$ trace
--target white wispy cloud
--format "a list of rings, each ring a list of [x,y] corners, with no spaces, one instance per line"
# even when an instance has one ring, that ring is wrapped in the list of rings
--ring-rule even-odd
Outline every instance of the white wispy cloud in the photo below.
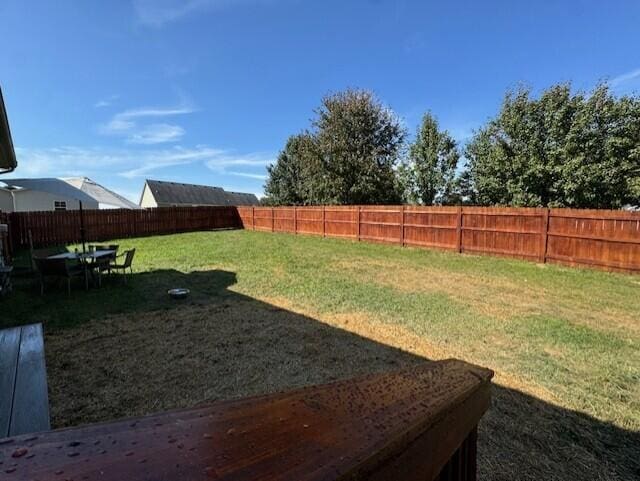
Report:
[[[139,131],[131,134],[128,139],[128,142],[135,144],[155,144],[179,141],[186,131],[181,126],[162,123],[163,124],[152,124],[145,127]]]
[[[268,175],[264,174],[255,174],[243,172],[231,171],[226,171],[227,174],[242,177],[259,180],[266,180]]]
[[[611,79],[609,83],[612,88],[616,88],[631,82],[640,81],[640,68],[624,73],[618,76]]]
[[[115,94],[108,97],[109,98],[102,99],[96,102],[94,105],[95,108],[102,108],[110,106],[113,102],[119,98],[119,95]]]
[[[206,165],[212,170],[217,170],[232,166],[263,166],[265,167],[275,161],[275,156],[261,153],[242,155],[237,155],[233,154],[228,151],[223,151],[221,154],[207,161]]]
[[[234,155],[233,151],[202,145],[189,147],[176,146],[168,148],[142,148],[137,147],[114,149],[103,147],[86,147],[68,146],[44,148],[15,147],[19,165],[14,177],[78,177],[85,176],[97,179],[103,178],[110,185],[118,186],[120,192],[134,202],[138,202],[140,194],[130,187],[151,174],[166,178],[167,173],[162,170],[177,166],[207,167],[217,174],[252,179],[261,183],[265,178],[265,166],[272,162],[272,158],[264,153],[249,153],[245,155]],[[227,190],[247,191],[246,184],[240,186],[225,186]],[[263,195],[259,190],[260,184],[253,187],[259,197]],[[215,176],[217,180],[211,182],[221,186],[221,179]]]
[[[220,154],[213,156],[204,163],[211,170],[217,173],[230,175],[263,181],[267,178],[266,173],[266,167],[275,162],[275,155],[266,153],[237,154],[229,151],[223,151]]]
[[[133,0],[133,6],[138,19],[142,24],[150,26],[159,27],[167,23],[175,21],[192,13],[214,7],[221,4],[229,3],[228,0]]]
[[[17,173],[22,176],[29,177],[55,177],[87,175],[95,171],[114,168],[121,164],[126,166],[126,160],[120,153],[108,152],[101,149],[86,148],[70,146],[48,148],[30,148],[16,147],[16,153],[19,163]]]
[[[47,148],[16,148],[19,165],[16,175],[27,177],[54,177],[91,176],[99,174],[115,175],[127,179],[132,179],[146,177],[152,172],[176,166],[198,164],[206,167],[218,174],[230,175],[263,181],[266,177],[266,166],[273,162],[273,157],[262,153],[251,153],[243,155],[235,155],[233,151],[202,145],[192,147],[177,146],[163,149],[154,148],[146,149],[133,148],[127,149],[88,148],[71,146]]]
[[[184,100],[179,106],[166,108],[150,107],[131,109],[117,113],[106,123],[99,126],[99,133],[106,135],[125,136],[127,143],[144,144],[154,144],[179,141],[186,132],[181,126],[167,123],[160,123],[144,124],[145,120],[189,114],[197,110]]]
[[[134,11],[139,22],[144,25],[154,27],[161,27],[168,23],[174,22],[190,15],[200,12],[235,6],[244,3],[265,3],[270,0],[133,0],[133,5]]]
[[[197,162],[205,162],[225,152],[222,150],[203,146],[199,146],[194,148],[188,148],[176,147],[172,149],[145,152],[143,156],[138,156],[138,164],[136,167],[119,172],[118,175],[127,178],[142,177],[152,171],[173,166],[191,164]]]
[[[202,163],[221,155],[226,151],[205,146],[198,146],[190,148],[178,147],[159,149],[140,150],[136,149],[122,149],[88,148],[69,146],[48,148],[29,148],[17,147],[16,152],[19,162],[17,174],[26,177],[58,177],[84,175],[88,175],[94,172],[111,172],[127,178],[140,177],[151,171],[175,165],[187,164],[200,161]]]

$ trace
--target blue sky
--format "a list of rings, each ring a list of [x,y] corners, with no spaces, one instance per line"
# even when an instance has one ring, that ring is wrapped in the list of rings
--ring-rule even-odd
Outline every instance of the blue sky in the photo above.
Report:
[[[572,81],[575,88],[590,89],[600,80],[608,78],[618,93],[640,92],[640,1],[496,1],[322,0],[165,0],[55,1],[1,0],[0,76],[20,165],[14,177],[67,176],[85,175],[137,201],[145,178],[220,185],[227,189],[261,194],[267,164],[273,161],[288,136],[308,126],[313,110],[326,93],[350,87],[369,88],[400,115],[412,134],[424,111],[431,110],[460,142],[497,110],[506,89],[522,82],[537,90],[562,81]]]

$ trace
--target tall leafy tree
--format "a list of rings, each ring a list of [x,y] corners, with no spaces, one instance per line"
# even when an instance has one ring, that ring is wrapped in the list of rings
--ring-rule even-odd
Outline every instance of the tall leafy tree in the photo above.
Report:
[[[307,180],[311,174],[310,164],[313,158],[314,145],[314,137],[308,133],[301,133],[290,137],[285,146],[278,156],[276,163],[267,167],[268,177],[265,186],[265,196],[264,203],[268,205],[301,205],[307,203],[308,192],[305,190],[309,188]]]
[[[405,132],[397,116],[377,99],[371,92],[363,90],[348,90],[324,97],[313,121],[320,157],[320,172],[317,173],[322,180],[323,196],[320,200],[331,203],[342,204],[375,204],[400,202],[400,194],[397,187],[394,169],[398,162],[405,137]]]
[[[573,94],[569,84],[560,84],[545,90],[538,98],[534,98],[529,89],[521,88],[507,93],[498,116],[490,121],[476,133],[466,149],[469,176],[475,200],[481,205],[556,206],[591,208],[618,208],[626,203],[639,203],[637,184],[640,173],[640,100],[636,97],[615,97],[605,84],[599,85],[590,95],[580,92]]]
[[[400,191],[395,172],[404,143],[405,132],[397,116],[380,102],[371,92],[360,90],[347,90],[323,98],[312,122],[312,131],[304,135],[304,141],[298,138],[295,145],[288,142],[277,163],[268,169],[268,179],[265,187],[269,201],[274,204],[294,203],[307,204],[371,204],[396,203],[400,201]]]
[[[460,155],[455,141],[447,131],[441,131],[435,117],[430,113],[426,113],[423,118],[414,142],[410,145],[408,161],[399,172],[404,179],[407,200],[427,205],[449,203],[458,199],[455,193],[456,184],[455,175]]]

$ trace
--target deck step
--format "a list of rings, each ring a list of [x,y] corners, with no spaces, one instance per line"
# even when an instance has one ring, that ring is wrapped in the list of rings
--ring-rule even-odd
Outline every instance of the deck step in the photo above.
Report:
[[[12,436],[50,430],[48,393],[44,348],[43,328],[41,324],[33,324],[0,331],[0,437]]]

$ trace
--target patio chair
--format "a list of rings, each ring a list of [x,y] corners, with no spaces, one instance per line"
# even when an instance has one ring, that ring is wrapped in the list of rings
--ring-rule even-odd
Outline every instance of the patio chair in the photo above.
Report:
[[[109,272],[114,271],[121,270],[123,274],[124,282],[126,285],[127,281],[127,269],[129,269],[131,275],[133,273],[132,264],[136,249],[125,250],[121,255],[116,256],[116,260],[109,265]],[[123,259],[122,263],[118,264],[118,259]]]
[[[61,254],[67,252],[66,248],[62,246],[50,247],[38,249],[33,249],[30,245],[30,253],[32,261],[31,266],[32,271],[38,271],[35,262],[35,258],[45,258],[54,255]]]
[[[10,276],[13,268],[9,266],[0,266],[0,297],[4,297],[6,295],[10,292],[12,288]]]
[[[88,272],[85,266],[79,263],[73,263],[66,259],[54,259],[35,257],[34,260],[40,279],[40,287],[41,295],[44,295],[44,281],[45,277],[50,277],[65,278],[67,281],[67,292],[70,296],[71,288],[71,278],[78,276],[84,276],[85,284],[85,289],[88,290]]]
[[[90,250],[92,248],[97,251],[112,250],[116,251],[116,254],[119,248],[119,245],[109,245],[99,244],[93,245],[95,244],[90,244],[89,246]]]
[[[101,278],[102,272],[106,271],[110,273],[112,264],[115,263],[117,256],[117,252],[119,248],[119,245],[115,245],[89,245],[89,248],[98,251],[103,251],[110,250],[115,252],[111,255],[98,258],[95,262],[94,268],[97,273],[98,277],[98,285],[101,286]]]

